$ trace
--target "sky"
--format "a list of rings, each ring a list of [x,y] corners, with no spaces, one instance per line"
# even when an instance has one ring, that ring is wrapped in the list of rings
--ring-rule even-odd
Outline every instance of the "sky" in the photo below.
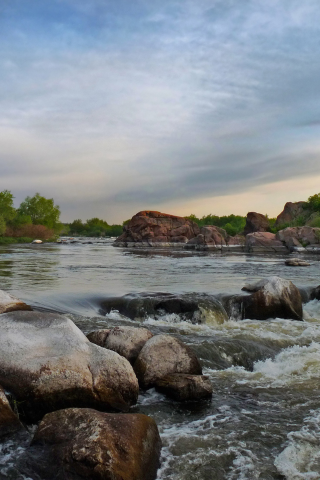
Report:
[[[28,195],[40,194],[54,199],[61,209],[63,222],[99,216],[111,223],[119,223],[141,210],[157,210],[178,215],[237,214],[244,215],[249,211],[278,216],[286,202],[304,200],[320,190],[320,2],[315,0],[55,0],[0,0],[0,191],[7,189],[14,193],[16,206]]]

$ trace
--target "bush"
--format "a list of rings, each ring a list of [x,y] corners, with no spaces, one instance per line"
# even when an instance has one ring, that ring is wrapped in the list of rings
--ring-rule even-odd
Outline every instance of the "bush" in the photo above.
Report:
[[[54,236],[54,230],[46,227],[42,225],[35,225],[29,224],[31,225],[23,225],[19,227],[7,227],[5,235],[6,237],[21,238],[35,239],[48,240]]]

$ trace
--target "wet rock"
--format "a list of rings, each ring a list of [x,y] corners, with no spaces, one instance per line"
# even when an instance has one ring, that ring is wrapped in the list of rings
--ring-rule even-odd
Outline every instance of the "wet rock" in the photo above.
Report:
[[[320,285],[318,286],[317,287],[312,289],[310,293],[310,298],[308,299],[313,300],[320,300]]]
[[[144,345],[153,335],[147,328],[138,328],[126,326],[122,326],[109,329],[99,330],[86,335],[90,342],[113,351],[126,358],[130,363],[134,363]]]
[[[31,307],[17,298],[10,294],[2,290],[0,290],[0,314],[5,313],[21,310],[27,310],[31,311],[32,309]]]
[[[200,230],[197,224],[185,218],[153,211],[141,211],[134,216],[124,228],[123,234],[117,238],[113,245],[116,246],[139,246],[139,244],[144,244],[150,246],[161,244],[168,245],[179,243],[184,244],[190,239],[198,235]]]
[[[250,252],[258,252],[256,253],[263,252],[287,252],[286,248],[279,239],[277,239],[275,234],[268,232],[254,232],[256,233],[251,233],[246,236],[246,250]]]
[[[309,264],[307,261],[297,258],[290,258],[285,261],[285,265],[290,266],[310,266],[310,262]]]
[[[307,202],[301,201],[299,202],[287,202],[284,207],[284,209],[278,216],[275,225],[277,226],[290,223],[296,220],[301,216],[306,218],[310,215],[310,211],[306,211]]]
[[[290,281],[274,276],[262,280],[253,285],[246,285],[244,289],[255,292],[253,294],[244,296],[238,296],[230,297],[228,306],[226,307],[232,315],[241,319],[250,319],[265,320],[271,318],[282,318],[296,320],[302,320],[302,302],[301,295],[297,287]]]
[[[245,228],[244,229],[244,233],[245,235],[256,232],[269,232],[270,230],[270,225],[268,219],[263,215],[259,213],[253,212],[249,212],[247,215]]]
[[[158,380],[155,385],[156,390],[178,401],[183,401],[198,400],[211,397],[213,391],[211,383],[207,376],[199,375],[177,374],[170,374]]]
[[[22,414],[31,419],[41,418],[43,414],[60,408],[71,407],[93,407],[103,409],[111,408],[125,411],[136,402],[138,394],[138,383],[130,363],[124,358],[112,351],[103,349],[91,343],[72,321],[64,316],[51,313],[29,312],[14,312],[0,315],[0,381],[4,388],[12,392],[21,404]]]
[[[5,394],[4,390],[0,386],[0,437],[4,436],[10,433],[13,433],[22,429],[23,427],[17,415],[13,411]]]
[[[306,226],[302,227],[289,227],[284,229],[277,232],[276,238],[285,244],[289,249],[293,247],[302,247],[318,245],[319,247],[320,241],[320,228],[314,228]]]
[[[108,414],[89,409],[71,408],[54,412],[46,415],[41,422],[29,448],[27,465],[45,480],[80,480],[84,478],[95,480],[154,480],[156,476],[161,448],[161,442],[156,423],[152,418],[141,414]]]
[[[146,389],[151,388],[155,385],[158,380],[169,374],[176,373],[181,373],[198,375],[202,375],[202,368],[195,354],[192,349],[176,338],[169,335],[156,335],[146,342],[139,355],[134,365],[134,369],[141,387]]]

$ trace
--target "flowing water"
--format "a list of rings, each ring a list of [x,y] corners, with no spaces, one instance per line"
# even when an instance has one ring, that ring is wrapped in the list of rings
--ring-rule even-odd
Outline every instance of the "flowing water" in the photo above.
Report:
[[[146,317],[135,322],[114,311],[104,315],[101,310],[101,303],[108,298],[130,293],[149,292],[185,293],[191,297],[197,294],[239,294],[243,284],[274,274],[291,280],[302,289],[319,285],[319,257],[309,257],[310,267],[293,268],[285,266],[283,256],[259,256],[238,254],[194,253],[181,250],[130,250],[111,247],[111,240],[99,242],[92,240],[92,244],[77,243],[68,245],[49,244],[40,246],[24,245],[0,248],[0,266],[1,288],[11,292],[36,308],[64,312],[85,332],[114,325],[144,325],[154,333],[167,333],[175,335],[193,348],[201,360],[204,372],[211,379],[214,391],[212,400],[182,404],[175,402],[152,390],[140,394],[138,403],[131,411],[151,415],[158,424],[163,443],[161,468],[158,473],[158,480],[235,480],[268,479],[307,480],[320,479],[320,302],[314,300],[304,305],[304,322],[277,319],[266,321],[250,320],[238,321],[234,319],[226,321],[209,309],[203,311],[204,323],[194,324],[175,314],[165,314],[155,317]],[[0,446],[0,479],[27,479],[19,469],[19,457],[27,447],[35,427],[31,431],[6,439]]]

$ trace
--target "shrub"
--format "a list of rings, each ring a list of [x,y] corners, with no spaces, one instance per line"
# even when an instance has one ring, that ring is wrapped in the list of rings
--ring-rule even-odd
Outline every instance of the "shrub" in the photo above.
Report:
[[[54,230],[46,227],[42,225],[35,225],[29,224],[31,225],[23,225],[19,227],[7,227],[5,235],[7,237],[20,238],[24,237],[30,239],[35,239],[48,240],[54,236]]]

